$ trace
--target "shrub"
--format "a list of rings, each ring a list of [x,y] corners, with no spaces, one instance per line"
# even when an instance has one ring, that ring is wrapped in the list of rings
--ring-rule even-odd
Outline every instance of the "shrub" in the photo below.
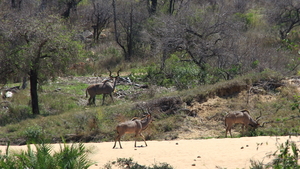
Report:
[[[287,140],[285,144],[282,143],[277,151],[281,152],[277,155],[277,156],[273,161],[272,166],[273,164],[272,168],[300,168],[300,167],[298,164],[298,154],[299,150],[297,147],[295,142],[290,142]],[[272,155],[274,155],[278,152],[276,152]],[[292,150],[290,153],[290,149]]]
[[[21,168],[49,169],[86,169],[92,165],[93,163],[87,160],[87,155],[88,151],[87,151],[82,143],[79,143],[77,147],[75,144],[69,145],[64,144],[64,145],[59,152],[52,153],[52,147],[49,145],[41,143],[43,144],[35,144],[36,151],[34,151],[29,144],[28,149],[19,153],[10,154],[8,153],[9,145],[7,146],[7,150],[5,154],[0,153],[0,168],[10,169]]]
[[[190,88],[194,86],[199,83],[199,77],[201,73],[199,68],[194,63],[190,62],[180,62],[179,58],[175,55],[173,55],[168,59],[166,61],[166,65],[164,71],[163,69],[162,71],[158,65],[153,65],[149,67],[148,66],[147,75],[144,80],[146,80],[153,84],[156,84],[167,87],[174,86],[180,90]]]
[[[250,168],[253,169],[271,168],[276,169],[299,169],[300,167],[300,165],[298,165],[298,156],[299,150],[295,142],[290,142],[288,139],[286,142],[281,144],[278,148],[278,150],[274,152],[271,156],[276,156],[274,160],[269,164],[263,164],[262,162],[256,161],[251,161],[251,165]],[[279,154],[276,153],[279,151]]]
[[[4,126],[8,124],[15,123],[17,123],[28,118],[32,117],[31,110],[31,108],[29,106],[25,105],[12,105],[12,104],[8,106],[8,109],[1,110],[0,113],[0,126]]]
[[[155,164],[152,166],[146,167],[148,166],[138,164],[138,163],[135,162],[134,163],[132,158],[117,158],[117,161],[114,161],[105,165],[105,167],[106,169],[110,169],[112,168],[111,165],[112,164],[119,167],[121,169],[129,168],[132,169],[142,169],[140,168],[147,169],[173,169],[173,167],[166,163]]]
[[[27,143],[31,144],[32,143],[40,143],[44,141],[45,139],[44,131],[41,126],[36,125],[35,126],[31,126],[26,128],[24,132],[24,135],[27,140]]]

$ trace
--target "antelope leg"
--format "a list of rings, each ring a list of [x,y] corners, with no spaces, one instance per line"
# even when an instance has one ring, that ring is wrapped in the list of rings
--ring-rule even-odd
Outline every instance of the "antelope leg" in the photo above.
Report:
[[[145,140],[145,138],[141,132],[140,135],[143,139],[146,146],[147,146],[147,144]]]
[[[121,150],[122,148],[121,143],[119,138],[119,143]]]
[[[136,147],[137,135],[135,135],[135,142],[134,147]]]
[[[92,103],[95,105],[96,105],[95,102],[95,97],[96,97],[95,95],[92,99]]]
[[[121,150],[122,148],[120,141],[121,136],[118,135],[115,139],[115,142],[113,148],[117,147],[116,146],[116,143],[118,140]]]
[[[106,94],[103,94],[103,100],[102,105],[104,105],[104,101],[105,101]]]
[[[110,93],[110,96],[113,102],[114,102],[114,100],[112,96],[112,93]]]

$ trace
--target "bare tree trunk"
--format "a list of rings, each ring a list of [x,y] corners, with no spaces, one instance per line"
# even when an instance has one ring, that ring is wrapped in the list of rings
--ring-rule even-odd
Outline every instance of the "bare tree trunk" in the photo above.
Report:
[[[128,52],[128,56],[126,56],[125,60],[130,61],[131,59],[131,58],[133,51],[133,44],[132,46],[133,42],[132,32],[133,22],[133,15],[132,17],[133,11],[132,7],[131,5],[130,16],[130,23],[129,27],[130,26],[129,30],[127,34],[128,37],[127,42],[128,46],[127,44]]]
[[[118,41],[118,37],[117,26],[117,22],[116,24],[117,20],[116,13],[116,9],[115,0],[112,1],[113,11],[113,18],[115,33],[115,40]]]
[[[165,67],[165,62],[167,58],[169,53],[168,53],[166,49],[164,49],[163,52],[163,56],[162,57],[160,70],[163,71]]]
[[[148,11],[150,15],[152,15],[156,13],[157,4],[157,0],[148,0],[147,3],[148,7]]]
[[[170,0],[169,9],[169,14],[172,15],[174,11],[175,1],[176,0]]]
[[[66,2],[67,8],[64,13],[60,15],[62,15],[62,17],[67,18],[69,18],[71,9],[76,10],[77,6],[82,0],[77,0],[79,1],[74,0],[70,0]]]
[[[27,77],[25,75],[22,80],[22,84],[21,89],[25,89],[27,86]]]
[[[30,73],[30,87],[31,99],[32,111],[34,115],[36,115],[40,114],[38,102],[37,86],[38,82],[38,75],[36,70],[31,70]]]
[[[125,59],[126,60],[130,60],[130,56],[131,58],[129,51],[127,50],[126,49],[124,45],[122,45],[121,41],[120,43],[119,35],[117,27],[117,22],[116,9],[115,0],[113,0],[112,4],[113,8],[113,18],[115,33],[115,39],[117,43],[122,49],[124,53]],[[131,38],[129,37],[127,37],[127,40],[128,42],[128,38]],[[128,48],[128,43],[127,46]],[[128,32],[127,35],[128,36]]]
[[[21,6],[22,0],[11,0],[11,6],[12,8],[16,8],[21,9]]]

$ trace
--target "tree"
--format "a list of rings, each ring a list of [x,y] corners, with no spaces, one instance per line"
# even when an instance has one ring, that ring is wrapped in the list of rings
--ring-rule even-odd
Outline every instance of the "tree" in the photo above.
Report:
[[[169,10],[168,10],[170,15],[172,15],[174,13],[175,7],[175,0],[169,0]]]
[[[99,2],[92,2],[93,4],[93,9],[90,18],[92,22],[92,27],[94,30],[93,35],[94,41],[98,41],[101,33],[103,30],[109,23],[112,16],[112,8],[109,0],[102,0]]]
[[[75,12],[77,9],[77,5],[83,0],[63,0],[65,1],[61,1],[66,5],[66,7],[65,11],[60,15],[65,18],[69,18],[71,10],[73,9]]]
[[[195,1],[189,1],[188,3],[176,4],[176,8],[172,16],[167,14],[158,16],[153,19],[148,27],[149,38],[154,42],[153,49],[158,51],[155,53],[161,54],[161,73],[165,68],[165,61],[169,58],[170,54],[176,53],[184,62],[194,62],[199,68],[199,83],[207,83],[207,79],[210,78],[209,82],[213,83],[221,79],[229,80],[238,75],[251,71],[261,71],[268,68],[273,69],[278,66],[280,53],[270,47],[266,48],[262,47],[267,43],[265,37],[259,36],[259,33],[253,33],[259,30],[254,28],[244,29],[248,21],[239,19],[240,13],[245,7],[241,8],[242,5],[232,5],[220,1],[213,4],[207,3],[202,4]],[[259,31],[265,31],[261,29]]]
[[[147,5],[149,14],[152,15],[156,13],[157,7],[157,0],[147,0]]]
[[[136,45],[140,38],[141,26],[143,23],[148,17],[144,11],[147,10],[147,6],[145,3],[147,2],[131,2],[119,1],[113,0],[112,4],[113,8],[113,20],[115,32],[115,40],[119,46],[120,46],[123,51],[124,55],[126,61],[130,61],[135,51],[139,49]]]
[[[3,55],[0,56],[0,72],[2,77],[7,77],[12,75],[25,74],[29,76],[30,83],[31,105],[33,114],[40,114],[38,95],[38,84],[42,84],[43,81],[54,79],[57,76],[67,71],[70,64],[71,63],[78,59],[81,46],[76,42],[72,40],[72,32],[66,28],[63,23],[59,18],[52,15],[47,15],[40,14],[33,16],[26,16],[22,19],[20,15],[11,15],[12,17],[2,21],[2,27],[0,27],[0,40],[5,43],[0,46],[0,51]]]
[[[285,1],[279,1],[275,3],[271,0],[269,4],[270,7],[268,11],[268,17],[270,22],[276,24],[279,30],[279,34],[281,39],[283,40],[287,38],[288,34],[294,29],[299,26],[300,26],[300,2],[296,0],[289,0]]]
[[[21,8],[22,0],[16,0],[18,1],[14,0],[11,0],[11,6],[12,8],[16,8],[20,9]]]
[[[199,5],[200,4],[194,4],[190,2],[190,3],[184,5],[177,5],[182,7],[180,9],[176,9],[177,11],[176,15],[163,15],[157,19],[153,22],[153,26],[149,26],[150,30],[151,37],[153,38],[162,54],[161,69],[162,72],[165,66],[165,62],[169,55],[179,50],[184,51],[189,55],[190,60],[199,66],[202,71],[206,71],[206,66],[212,58],[215,58],[223,52],[226,47],[222,45],[224,40],[229,36],[225,32],[225,28],[227,19],[227,15],[217,14],[216,15],[216,11],[207,11],[195,12]],[[211,9],[208,6],[207,9]],[[206,73],[202,73],[205,75]]]

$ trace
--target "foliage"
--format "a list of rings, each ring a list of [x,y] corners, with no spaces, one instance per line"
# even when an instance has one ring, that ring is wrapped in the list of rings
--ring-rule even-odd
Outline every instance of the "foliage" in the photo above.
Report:
[[[7,146],[7,150],[5,154],[0,153],[0,168],[6,169],[19,168],[24,168],[47,169],[86,169],[92,165],[93,163],[87,159],[87,154],[88,152],[82,143],[77,144],[79,145],[73,144],[69,145],[65,144],[61,148],[59,152],[52,152],[52,148],[51,145],[42,143],[40,144],[35,144],[35,152],[29,144],[26,151],[19,152],[15,152],[11,154],[8,153],[9,145]]]
[[[117,158],[117,161],[114,161],[105,165],[105,169],[110,169],[112,168],[111,164],[120,168],[120,169],[124,169],[128,168],[133,169],[142,169],[140,168],[147,169],[173,169],[173,167],[166,163],[154,164],[153,166],[149,166],[141,165],[136,162],[134,162],[132,158]]]
[[[1,67],[1,76],[8,77],[14,74],[19,74],[20,77],[25,77],[29,76],[32,107],[33,114],[40,114],[38,97],[37,86],[48,80],[53,80],[62,73],[66,72],[69,64],[77,61],[78,58],[84,56],[81,52],[83,48],[80,43],[72,39],[72,31],[66,32],[67,27],[63,24],[61,19],[56,16],[52,15],[46,17],[41,14],[37,17],[23,16],[24,18],[16,20],[11,18],[4,20],[5,24],[5,27],[1,27],[1,31],[5,32],[9,35],[4,36],[3,40],[7,40],[9,43],[10,51],[1,50],[3,54],[0,60],[0,62],[6,62],[5,66]],[[2,73],[8,69],[15,70],[8,73]]]
[[[285,144],[281,144],[279,148],[280,154],[278,154],[277,159],[276,157],[273,161],[274,168],[283,168],[281,167],[288,168],[300,168],[300,167],[298,164],[298,154],[299,150],[294,142],[290,142],[287,140]],[[292,152],[289,151],[292,150]],[[273,153],[276,154],[276,153],[277,152]]]
[[[296,95],[294,97],[294,101],[291,105],[292,110],[298,110],[299,114],[300,112],[300,96]]]
[[[62,168],[74,169],[78,168],[79,169],[87,169],[92,164],[91,162],[87,160],[87,152],[88,152],[85,148],[83,143],[79,143],[77,147],[74,143],[70,146],[66,144],[62,147],[61,148],[59,153],[54,154],[54,157],[58,159],[58,165],[61,166],[62,166]]]
[[[245,22],[245,27],[248,29],[262,28],[265,24],[263,19],[263,15],[261,9],[251,9],[245,13],[236,13],[235,15],[237,16]]]
[[[36,143],[40,143],[44,141],[45,139],[45,135],[44,131],[40,126],[36,125],[32,126],[30,126],[26,128],[24,132],[24,136],[27,140],[28,145],[29,144]]]
[[[180,60],[176,55],[172,55],[169,59],[166,60],[166,65],[164,70],[162,71],[155,65],[149,66],[147,72],[147,76],[145,76],[145,80],[149,81],[152,84],[158,84],[162,86],[168,87],[173,86],[180,90],[194,87],[195,85],[199,84],[199,77],[201,73],[207,73],[205,72],[200,72],[200,71],[196,65],[192,62],[188,62],[180,61]]]
[[[275,159],[273,159],[271,164],[263,164],[262,162],[256,161],[251,161],[251,169],[261,169],[265,168],[282,169],[282,168],[287,169],[296,169],[300,168],[300,165],[298,165],[298,161],[299,151],[295,142],[291,142],[288,140],[284,143],[283,143],[278,146],[278,150],[276,151],[272,154],[269,156],[275,156]]]
[[[7,109],[1,110],[0,113],[0,125],[2,125],[3,126],[8,124],[17,123],[23,120],[30,118],[34,117],[33,116],[31,113],[31,108],[27,105],[22,104],[18,105],[12,104],[8,106]]]
[[[13,39],[17,42],[10,41],[10,45],[14,45],[14,49],[9,53],[5,53],[6,59],[8,59],[13,63],[10,68],[15,68],[15,71],[23,73],[30,73],[29,70],[38,70],[39,83],[56,77],[59,73],[66,72],[69,64],[72,62],[76,62],[78,54],[82,58],[84,55],[81,44],[79,42],[72,40],[72,36],[73,32],[66,32],[66,26],[62,24],[62,20],[55,16],[49,16],[44,18],[45,17],[38,18],[28,17],[18,22],[17,27],[12,28],[8,27],[16,23],[9,23],[14,21],[8,21],[4,31],[10,31],[12,37],[5,37],[8,39]],[[24,34],[28,34],[28,37],[20,36]]]

